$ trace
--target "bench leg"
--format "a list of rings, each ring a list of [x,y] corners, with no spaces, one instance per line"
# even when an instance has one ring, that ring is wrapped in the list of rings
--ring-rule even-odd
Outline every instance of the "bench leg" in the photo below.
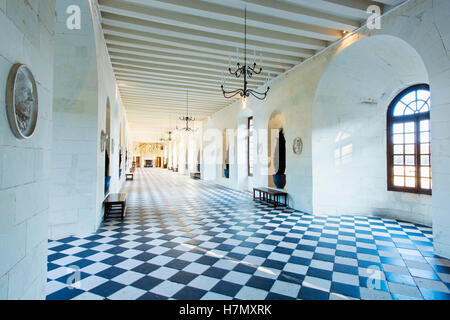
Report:
[[[122,202],[122,210],[121,219],[123,220],[125,215],[126,205],[125,201],[123,204]]]
[[[109,207],[110,209],[109,205],[105,205],[104,214],[104,220],[106,220],[109,212]]]

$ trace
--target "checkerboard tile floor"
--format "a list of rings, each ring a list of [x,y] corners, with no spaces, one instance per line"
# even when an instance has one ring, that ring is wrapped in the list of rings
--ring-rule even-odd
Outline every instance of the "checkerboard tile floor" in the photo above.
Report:
[[[132,299],[216,299],[220,300],[235,299],[251,300],[264,299],[450,299],[450,261],[433,255],[432,233],[430,228],[393,220],[359,216],[313,216],[289,209],[274,209],[252,200],[249,194],[223,188],[160,169],[138,170],[134,181],[127,182],[124,189],[128,194],[128,210],[125,220],[109,218],[96,233],[84,238],[70,237],[49,242],[47,299]]]

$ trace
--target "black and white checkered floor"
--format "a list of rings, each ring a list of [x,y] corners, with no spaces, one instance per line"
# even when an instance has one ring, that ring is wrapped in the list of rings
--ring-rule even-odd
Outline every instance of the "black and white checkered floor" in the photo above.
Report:
[[[84,238],[71,237],[49,242],[47,299],[219,299],[241,299],[245,300],[278,299],[450,299],[450,261],[433,255],[432,233],[430,228],[388,219],[347,216],[333,217],[313,216],[287,209],[273,209],[252,200],[249,194],[223,188],[160,169],[148,169],[137,172],[134,181],[127,182],[124,189],[128,194],[128,210],[125,220],[109,218],[95,234]]]

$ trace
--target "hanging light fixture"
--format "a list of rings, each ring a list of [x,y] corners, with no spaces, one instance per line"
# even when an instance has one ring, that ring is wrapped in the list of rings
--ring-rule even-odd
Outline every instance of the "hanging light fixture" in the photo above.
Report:
[[[164,132],[168,135],[167,138],[166,138],[164,133],[162,133],[160,140],[160,142],[164,143],[169,142],[173,141],[172,140],[172,133],[174,133],[170,130],[166,132]]]
[[[184,131],[189,132],[193,130],[189,127],[189,122],[194,121],[196,119],[189,115],[189,92],[187,89],[187,104],[186,102],[187,109],[186,116],[181,116],[179,119],[186,122],[185,128],[182,128],[181,131]]]
[[[263,71],[261,66],[258,71],[255,60],[252,65],[247,65],[247,18],[246,7],[245,9],[245,21],[244,44],[244,62],[242,66],[240,65],[239,58],[239,50],[237,47],[237,69],[233,72],[230,66],[227,71],[232,75],[233,75],[237,78],[243,76],[244,84],[243,88],[231,91],[225,91],[224,86],[226,83],[226,79],[224,73],[222,74],[223,76],[221,88],[225,98],[232,98],[238,94],[245,99],[251,95],[255,97],[260,100],[264,100],[270,88],[268,85],[265,92],[259,92],[248,88],[248,78],[252,78],[253,74],[259,75]],[[269,72],[266,84],[270,81],[270,74]],[[256,59],[256,50],[254,50],[254,59]],[[260,54],[260,64],[262,61],[262,57]]]

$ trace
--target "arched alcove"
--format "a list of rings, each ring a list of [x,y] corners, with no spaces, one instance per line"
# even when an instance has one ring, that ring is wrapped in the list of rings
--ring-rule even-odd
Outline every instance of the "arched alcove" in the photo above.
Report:
[[[112,159],[111,158],[111,145],[110,141],[111,133],[111,113],[110,100],[108,97],[106,102],[105,117],[105,131],[107,139],[106,138],[105,153],[105,188],[104,190],[106,195],[109,192],[111,179],[110,164]]]
[[[272,188],[286,189],[286,151],[285,128],[286,121],[285,120],[284,114],[278,111],[274,111],[271,115],[268,124],[268,135],[267,133],[268,141],[268,186]]]
[[[188,134],[185,138],[184,148],[185,158],[184,156],[185,166],[185,171],[186,173],[189,169],[189,152],[190,140]]]
[[[198,148],[196,160],[196,172],[201,172],[201,150],[202,149]]]
[[[119,174],[119,179],[121,178],[123,170],[123,153],[124,149],[123,144],[124,146],[124,139],[123,132],[124,132],[123,128],[125,121],[126,120],[122,120],[120,121],[119,134],[119,150],[118,154]]]
[[[315,214],[361,214],[385,216],[427,224],[431,224],[431,197],[421,195],[387,191],[386,114],[388,106],[397,94],[409,86],[420,83],[428,83],[428,75],[424,63],[416,51],[403,40],[390,36],[373,36],[358,41],[344,49],[330,64],[324,73],[317,89],[313,109],[312,159],[313,173],[313,209]]]
[[[229,179],[230,175],[230,147],[227,135],[227,131],[228,130],[224,129],[222,135],[222,177],[228,179]]]
[[[256,152],[254,142],[255,141],[250,140],[254,138],[250,135],[249,137],[249,124],[253,124],[253,112],[249,107],[245,107],[238,115],[237,145],[237,164],[238,184],[238,188],[242,190],[251,190],[253,183],[253,172],[248,168],[253,168],[253,162],[251,166],[249,161],[254,161]]]

